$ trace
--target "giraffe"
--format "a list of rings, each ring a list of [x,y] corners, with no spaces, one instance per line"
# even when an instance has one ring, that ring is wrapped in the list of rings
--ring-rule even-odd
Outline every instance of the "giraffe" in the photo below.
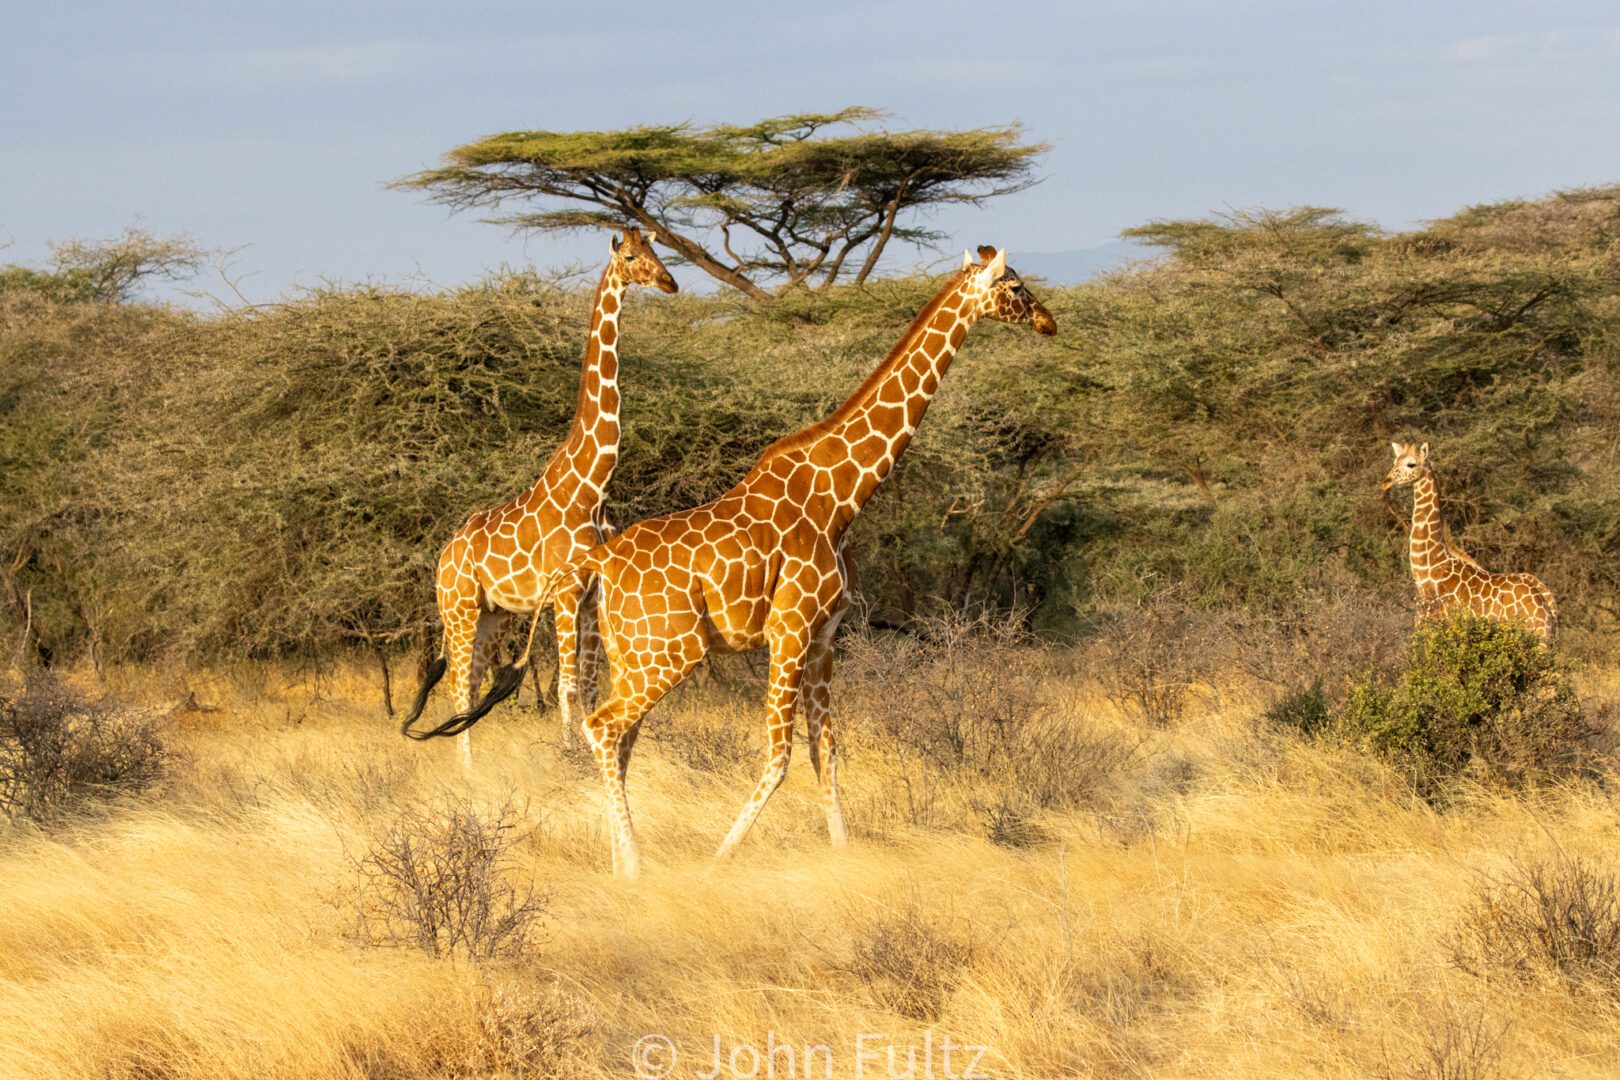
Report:
[[[581,689],[595,690],[598,644],[593,605],[586,602],[589,582],[575,582],[542,600],[542,586],[553,569],[600,542],[609,528],[604,515],[605,495],[619,452],[618,317],[627,286],[640,284],[675,294],[677,285],[650,245],[656,237],[633,228],[610,239],[610,256],[596,293],[574,417],[568,434],[531,488],[510,501],[472,515],[452,536],[439,555],[436,577],[438,610],[443,628],[442,652],[429,668],[402,731],[413,739],[427,736],[412,729],[434,684],[449,670],[451,693],[458,711],[468,711],[508,629],[520,613],[537,613],[553,600],[558,652],[559,699],[566,739],[571,739],[581,703]],[[460,737],[463,768],[471,767],[470,735],[463,731]]]
[[[1416,622],[1420,624],[1450,608],[1462,608],[1479,616],[1506,622],[1519,622],[1547,642],[1557,627],[1557,610],[1551,593],[1539,579],[1530,573],[1497,574],[1488,571],[1453,544],[1439,508],[1439,495],[1427,444],[1391,442],[1395,460],[1381,487],[1384,492],[1409,484],[1413,489],[1413,512],[1409,541],[1410,566],[1418,591]]]
[[[978,263],[965,253],[963,265],[924,307],[899,343],[843,404],[823,420],[768,447],[744,479],[715,502],[638,523],[555,571],[546,589],[575,589],[578,581],[595,574],[603,589],[604,641],[612,673],[611,693],[583,722],[605,789],[611,818],[614,873],[633,877],[640,859],[624,788],[629,761],[645,713],[715,646],[738,652],[769,647],[767,722],[770,749],[763,775],[716,855],[724,858],[739,844],[787,771],[796,709],[803,702],[810,760],[817,777],[831,841],[843,846],[846,833],[837,782],[837,746],[829,716],[834,633],[848,606],[849,561],[844,550],[845,531],[903,453],[967,332],[980,317],[1030,325],[1043,336],[1056,333],[1056,323],[993,247],[980,247]],[[462,722],[471,723],[498,699],[494,689]]]

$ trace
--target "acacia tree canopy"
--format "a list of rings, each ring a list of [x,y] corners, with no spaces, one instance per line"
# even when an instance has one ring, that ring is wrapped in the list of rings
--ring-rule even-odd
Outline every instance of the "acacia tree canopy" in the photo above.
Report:
[[[884,113],[853,106],[834,113],[794,114],[743,126],[651,125],[606,132],[508,131],[448,151],[443,166],[404,177],[393,186],[429,192],[433,201],[458,209],[501,208],[517,202],[541,207],[492,218],[498,223],[549,231],[617,228],[630,221],[654,230],[681,258],[756,299],[770,299],[767,287],[828,286],[850,273],[857,284],[870,276],[890,240],[929,244],[940,235],[916,222],[919,211],[946,203],[978,204],[1032,185],[1034,161],[1048,146],[1024,143],[1020,125],[957,131],[889,131],[872,127]]]

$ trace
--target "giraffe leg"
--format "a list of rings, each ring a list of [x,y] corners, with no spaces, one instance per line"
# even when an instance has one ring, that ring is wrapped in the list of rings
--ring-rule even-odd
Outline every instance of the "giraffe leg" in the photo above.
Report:
[[[831,843],[838,848],[848,843],[837,780],[837,747],[830,716],[830,697],[833,668],[833,636],[840,617],[834,616],[811,644],[801,691],[806,721],[809,754],[821,791]]]
[[[747,834],[766,802],[785,777],[791,750],[794,717],[811,639],[805,634],[780,632],[772,637],[767,714],[769,746],[766,767],[753,793],[715,855],[717,859],[727,857]]]
[[[482,610],[477,613],[471,659],[467,672],[465,689],[457,693],[455,699],[458,710],[469,711],[477,704],[484,676],[497,665],[500,645],[518,615],[499,608],[492,610]],[[469,729],[456,736],[464,771],[470,773],[472,769],[472,754]]]
[[[626,788],[628,764],[642,718],[663,695],[690,672],[708,649],[697,613],[689,613],[683,618],[673,617],[661,638],[658,654],[617,652],[626,662],[615,664],[614,688],[607,700],[583,720],[582,728],[601,772],[607,796],[613,842],[613,865],[615,876],[635,877],[639,870],[639,851],[628,806]]]
[[[480,611],[476,600],[470,599],[449,605],[442,605],[440,614],[445,634],[448,682],[453,708],[458,711],[468,708],[476,689],[474,682],[480,622]],[[469,733],[464,732],[457,738],[463,770],[470,773],[472,765]]]
[[[578,658],[580,643],[579,635],[580,609],[584,589],[576,584],[568,584],[560,588],[554,599],[553,616],[558,649],[558,701],[564,732],[564,745],[571,747],[574,743],[575,726],[586,713],[581,707]]]
[[[577,652],[576,665],[580,716],[594,710],[599,694],[603,642],[601,635],[603,593],[598,580],[594,578],[587,585],[579,604],[576,625]],[[574,727],[565,722],[565,745],[572,746],[575,738]]]

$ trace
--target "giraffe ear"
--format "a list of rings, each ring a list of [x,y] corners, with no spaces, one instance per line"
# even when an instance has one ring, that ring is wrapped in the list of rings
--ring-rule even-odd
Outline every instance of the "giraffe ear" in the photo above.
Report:
[[[993,256],[986,256],[987,264],[978,271],[977,279],[980,288],[989,289],[1001,277],[1005,269],[1005,256],[1001,253],[994,253]]]
[[[1426,442],[1421,445],[1419,452],[1420,459],[1426,464],[1429,459],[1429,444]]]
[[[1393,442],[1392,440],[1391,445],[1395,458],[1399,459],[1402,453],[1402,445],[1398,442]]]
[[[622,242],[622,237],[616,232],[610,235],[610,254],[617,254],[619,247]]]
[[[962,266],[961,269],[966,270],[970,268],[973,264],[973,260],[971,255],[967,249],[964,249]]]

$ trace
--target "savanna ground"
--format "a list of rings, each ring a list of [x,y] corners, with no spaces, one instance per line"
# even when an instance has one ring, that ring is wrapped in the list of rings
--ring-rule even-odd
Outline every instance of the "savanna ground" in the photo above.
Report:
[[[982,620],[921,638],[847,639],[838,696],[852,845],[832,852],[804,751],[734,862],[710,862],[762,761],[759,679],[740,660],[714,666],[655,710],[636,752],[630,789],[648,865],[637,882],[613,880],[594,769],[528,696],[475,728],[476,774],[462,777],[452,743],[408,744],[384,714],[368,668],[290,680],[282,669],[189,680],[193,703],[156,721],[172,753],[157,785],[41,827],[15,826],[0,845],[0,1052],[6,1077],[251,1077],[626,1076],[642,1035],[665,1035],[679,1051],[673,1075],[708,1074],[719,1037],[722,1075],[767,1075],[766,1048],[779,1046],[771,1076],[804,1075],[803,1047],[818,1046],[814,1075],[890,1075],[906,1075],[908,1047],[933,1045],[933,1075],[944,1076],[943,1044],[984,1046],[976,1072],[991,1076],[1605,1077],[1620,1071],[1620,913],[1613,891],[1620,807],[1610,758],[1579,778],[1511,793],[1459,780],[1441,801],[1419,799],[1400,770],[1344,742],[1309,739],[1264,717],[1275,696],[1233,671],[1144,697],[1163,682],[1121,674],[1114,657],[1041,647]],[[168,677],[125,670],[111,681],[121,699],[171,703],[180,696]],[[1590,666],[1576,677],[1588,713],[1605,714],[1620,677]],[[427,912],[412,906],[412,872],[468,908]],[[957,1049],[950,1068],[962,1076],[974,1054]]]

